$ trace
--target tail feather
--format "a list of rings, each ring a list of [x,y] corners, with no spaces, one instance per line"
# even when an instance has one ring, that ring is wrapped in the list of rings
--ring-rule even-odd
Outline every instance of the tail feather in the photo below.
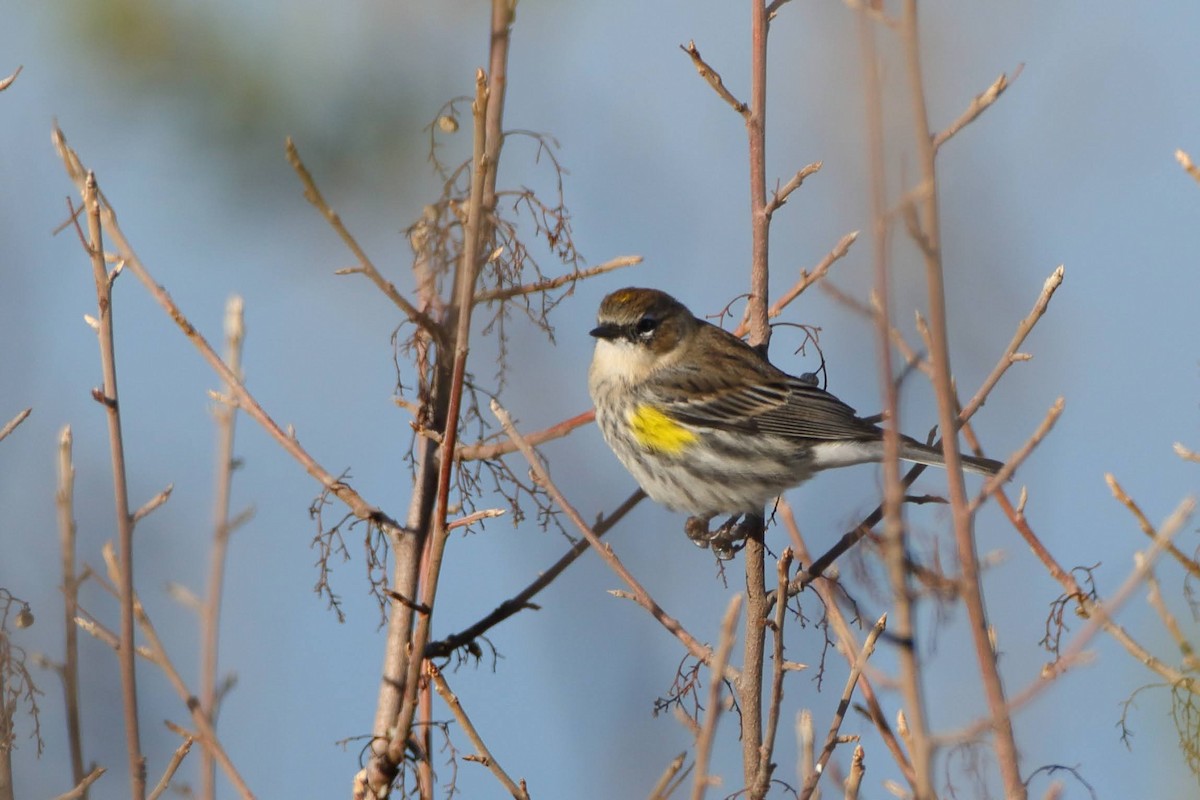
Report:
[[[943,451],[939,448],[929,446],[906,437],[902,441],[900,457],[902,460],[944,468],[945,462]],[[961,459],[965,471],[986,476],[993,476],[1004,466],[1003,462],[991,459],[962,454]]]
[[[825,441],[812,446],[812,455],[818,470],[882,461],[884,457],[884,447],[882,439]],[[901,439],[900,460],[944,468],[945,461],[942,449],[928,446],[906,436]],[[964,454],[961,458],[965,471],[987,476],[994,475],[1003,467],[1003,463],[992,459],[981,458]]]

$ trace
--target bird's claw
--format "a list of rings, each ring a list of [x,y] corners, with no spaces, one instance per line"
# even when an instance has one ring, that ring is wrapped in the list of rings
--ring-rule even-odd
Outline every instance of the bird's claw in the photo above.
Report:
[[[742,515],[738,514],[731,517],[715,530],[709,530],[710,517],[690,517],[685,524],[685,533],[698,546],[705,549],[710,548],[718,559],[724,561],[731,560],[744,546],[749,530],[744,524],[739,524]]]

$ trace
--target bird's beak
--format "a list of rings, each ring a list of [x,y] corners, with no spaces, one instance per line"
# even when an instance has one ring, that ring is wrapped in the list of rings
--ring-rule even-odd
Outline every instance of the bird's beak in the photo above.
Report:
[[[602,339],[609,340],[617,338],[621,333],[621,327],[611,323],[602,323],[589,332],[591,336]]]

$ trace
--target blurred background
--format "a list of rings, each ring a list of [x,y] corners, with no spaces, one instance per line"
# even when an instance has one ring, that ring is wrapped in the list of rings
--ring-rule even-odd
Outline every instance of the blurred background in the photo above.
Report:
[[[441,190],[427,162],[430,122],[447,99],[469,93],[487,50],[487,3],[81,1],[9,4],[0,31],[0,74],[25,69],[0,99],[0,422],[31,405],[34,415],[0,446],[0,584],[30,603],[38,621],[13,643],[61,659],[62,621],[54,498],[58,431],[74,428],[80,560],[99,567],[101,543],[115,535],[105,419],[89,392],[102,381],[95,338],[82,316],[96,311],[90,266],[72,229],[59,232],[73,190],[49,142],[55,119],[98,179],[139,256],[211,342],[219,341],[226,298],[246,298],[246,384],[322,464],[396,517],[408,506],[409,415],[393,404],[395,308],[361,277],[333,275],[352,258],[311,207],[282,153],[291,135],[327,198],[391,281],[410,288],[408,228]],[[1173,441],[1200,448],[1198,334],[1200,188],[1174,161],[1176,147],[1200,156],[1199,6],[1193,3],[1037,2],[923,2],[924,63],[932,126],[941,129],[1002,72],[1025,69],[998,103],[942,149],[939,164],[954,368],[964,396],[988,373],[1055,266],[1066,264],[1066,281],[1015,366],[974,421],[989,455],[1003,459],[1024,441],[1059,394],[1067,399],[1062,421],[1013,482],[1030,488],[1027,517],[1062,564],[1093,566],[1103,595],[1119,586],[1146,540],[1102,480],[1111,471],[1155,522],[1197,487],[1197,470],[1171,453]],[[582,283],[555,311],[555,342],[517,318],[509,327],[511,372],[502,400],[527,431],[585,411],[590,322],[601,296],[628,283],[666,288],[701,315],[716,313],[748,287],[749,247],[745,128],[699,77],[679,45],[692,39],[736,95],[748,95],[749,15],[741,4],[671,0],[565,4],[529,0],[517,8],[505,126],[549,133],[560,142],[575,243],[589,263],[640,253],[644,265]],[[348,615],[342,625],[318,595],[310,504],[320,488],[250,421],[240,421],[234,507],[257,510],[232,541],[221,644],[222,671],[238,676],[218,721],[223,744],[259,796],[344,797],[364,742],[373,718],[383,643],[379,609],[368,593],[359,527],[346,534],[351,557],[331,575]],[[538,798],[644,797],[669,760],[692,745],[690,733],[652,704],[669,690],[683,651],[635,605],[607,594],[620,582],[590,554],[488,639],[500,655],[446,674],[499,761]],[[117,282],[115,331],[133,505],[173,483],[174,496],[137,529],[137,581],[142,599],[190,685],[198,686],[196,617],[167,594],[168,581],[202,591],[211,534],[214,375],[130,275]],[[854,12],[833,0],[785,5],[771,31],[767,178],[784,180],[809,161],[825,163],[774,217],[772,287],[780,293],[852,229],[865,234],[832,272],[833,283],[863,298],[871,281],[864,105]],[[1121,703],[1153,677],[1109,639],[1096,640],[1093,662],[1069,674],[1014,719],[1026,773],[1048,764],[1074,767],[1100,798],[1196,796],[1162,688]],[[742,584],[739,564],[721,581],[710,554],[685,541],[681,517],[643,502],[608,539],[663,605],[701,639],[714,642],[720,613]],[[568,547],[560,533],[501,518],[450,543],[433,635],[461,630],[521,588]],[[1038,644],[1059,591],[998,512],[987,508],[977,523],[980,552],[1005,554],[984,584],[1010,694],[1030,683],[1049,657]],[[881,406],[872,330],[860,317],[814,288],[783,319],[819,327],[830,389],[866,415]],[[984,708],[961,609],[927,613],[924,627],[932,724],[942,732],[976,719]],[[111,767],[92,797],[126,795],[117,660],[104,644],[82,637],[85,758]],[[635,487],[591,426],[543,448],[559,484],[587,518],[613,508]],[[878,470],[862,467],[823,476],[789,495],[811,547],[821,551],[877,504]],[[17,797],[51,796],[70,788],[61,694],[54,674],[37,670],[46,753],[38,761],[28,719],[18,725]],[[188,718],[160,671],[140,666],[144,747],[153,783],[178,742],[160,723]],[[819,687],[815,670],[791,681],[778,753],[793,753],[795,709],[812,707],[821,731],[845,679],[839,668]],[[885,70],[894,189],[916,174],[900,61]],[[925,295],[917,257],[897,247],[894,318],[908,331]],[[547,187],[553,176],[526,139],[506,144],[499,183]],[[1154,652],[1174,664],[1171,641],[1139,596],[1118,618]],[[936,404],[923,378],[905,383],[902,427],[921,438],[936,421]],[[772,360],[794,374],[820,364],[795,328],[777,329]],[[846,562],[868,621],[881,610],[873,555]],[[724,721],[715,766],[730,793],[741,784],[735,722]],[[460,762],[456,782],[464,797],[501,797],[502,789],[482,767]],[[793,626],[788,659],[819,664],[822,632]],[[897,776],[882,748],[868,748],[866,797],[886,796],[880,782]],[[1194,642],[1198,626],[1183,603],[1179,571],[1165,565],[1160,576]],[[948,513],[928,505],[912,513],[913,529],[926,538],[949,527]],[[963,752],[942,755],[938,787],[963,787]],[[82,603],[115,626],[115,603],[91,586]],[[448,161],[470,152],[467,126],[445,142]],[[487,376],[493,343],[479,338],[474,371]],[[917,488],[939,494],[945,479],[931,470]],[[1065,798],[1090,797],[1083,782],[1067,779]],[[1197,549],[1194,523],[1177,540],[1186,553]],[[821,617],[817,601],[800,599],[811,624]],[[176,777],[195,783],[196,753]],[[1125,712],[1134,738],[1123,744],[1117,724]],[[776,777],[796,784],[790,759]],[[858,716],[842,732],[870,732]]]

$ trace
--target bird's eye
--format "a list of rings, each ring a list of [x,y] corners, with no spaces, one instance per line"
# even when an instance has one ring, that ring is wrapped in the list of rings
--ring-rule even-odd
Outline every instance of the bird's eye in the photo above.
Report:
[[[647,316],[640,319],[635,326],[636,332],[642,337],[648,337],[658,326],[660,320]]]

